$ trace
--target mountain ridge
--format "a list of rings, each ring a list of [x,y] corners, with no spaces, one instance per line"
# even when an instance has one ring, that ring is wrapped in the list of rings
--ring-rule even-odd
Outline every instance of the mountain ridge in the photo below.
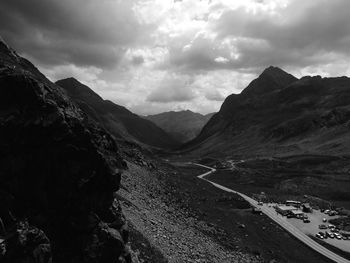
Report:
[[[254,80],[241,92],[242,95],[251,96],[256,96],[263,95],[266,93],[283,88],[287,86],[293,82],[297,80],[297,78],[281,69],[277,67],[271,66],[267,68]]]
[[[211,117],[214,113],[210,113],[205,115],[188,110],[181,111],[173,111],[165,112],[153,115],[150,115],[143,117],[153,122],[160,127],[170,134],[181,142],[184,143],[194,138],[198,134],[205,124]]]
[[[206,154],[225,153],[231,153],[235,151],[250,155],[259,154],[282,154],[308,152],[313,153],[331,151],[338,153],[348,153],[350,148],[349,144],[342,141],[350,135],[345,125],[349,125],[349,114],[350,90],[346,87],[350,86],[350,79],[346,77],[337,78],[305,77],[298,79],[283,73],[284,77],[279,79],[284,81],[278,83],[273,79],[266,77],[266,71],[248,85],[249,91],[231,95],[226,98],[220,109],[203,128],[201,132],[195,139],[183,146],[186,151],[202,152]],[[251,94],[256,90],[258,94]],[[335,137],[331,135],[339,133]]]
[[[66,79],[59,80],[55,83],[63,88],[70,97],[92,118],[100,124],[117,138],[125,138],[123,139],[134,141],[147,147],[166,148],[171,148],[177,146],[179,143],[164,131],[153,123],[138,116],[122,106],[116,104],[109,100],[105,100],[88,87],[74,78],[68,78]]]

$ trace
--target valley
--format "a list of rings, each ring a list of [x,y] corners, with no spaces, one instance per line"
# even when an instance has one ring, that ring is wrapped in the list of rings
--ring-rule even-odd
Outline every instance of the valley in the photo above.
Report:
[[[146,116],[145,119],[149,120],[153,122],[158,126],[162,128],[174,138],[182,143],[185,143],[195,138],[199,134],[201,130],[204,126],[215,113],[211,113],[204,115],[187,110],[188,111],[168,112],[161,113],[159,114]]]
[[[284,203],[288,199],[310,204],[314,210],[328,209],[336,211],[340,216],[331,221],[340,230],[349,230],[350,199],[349,110],[348,78],[334,78],[306,77],[298,79],[276,67],[269,67],[240,94],[229,95],[217,114],[201,117],[199,132],[197,123],[191,128],[190,137],[179,138],[124,107],[104,99],[87,86],[72,77],[52,83],[30,62],[20,56],[4,42],[0,42],[0,145],[0,203],[0,260],[7,263],[16,262],[48,263],[53,262],[84,262],[88,263],[113,262],[127,263],[160,262],[208,262],[212,263],[231,262],[333,262],[300,241],[288,228],[290,224],[283,224],[271,214],[274,210],[266,204]],[[260,201],[265,215],[252,211],[251,203]],[[338,251],[329,244],[325,244],[329,249],[348,257],[348,251]],[[181,122],[178,130],[188,135]],[[207,167],[215,167],[215,172],[209,173]],[[219,189],[209,182],[223,185]],[[240,193],[223,191],[228,188]]]
[[[209,182],[217,183],[216,187],[220,188],[222,185],[222,191],[231,191],[233,189],[254,198],[245,197],[251,202],[260,210],[257,200],[261,203],[261,209],[274,220],[282,225],[287,224],[286,228],[292,231],[295,227],[301,231],[298,235],[304,236],[303,239],[309,236],[330,250],[345,258],[334,261],[339,262],[348,262],[344,259],[349,259],[350,255],[349,242],[347,236],[343,236],[343,240],[337,241],[329,240],[325,241],[315,238],[315,234],[320,233],[319,225],[325,222],[335,223],[339,227],[341,231],[348,233],[349,229],[348,225],[340,222],[347,222],[350,213],[347,196],[349,187],[348,172],[348,158],[344,157],[340,158],[328,156],[292,156],[289,158],[257,159],[242,160],[238,158],[238,161],[230,160],[219,161],[213,158],[205,158],[199,162],[217,168],[218,170],[205,176],[205,180]],[[280,215],[276,216],[274,207],[278,205],[286,202],[286,200],[296,200],[302,203],[310,204],[313,210],[309,216],[311,223],[307,224],[303,223],[300,219],[288,219]],[[335,209],[339,215],[335,217],[321,214],[327,209]],[[288,187],[281,189],[280,186],[288,184]],[[323,184],[317,183],[317,180],[323,182]],[[319,247],[321,251],[325,248]]]
[[[295,200],[306,201],[322,208],[327,208],[331,206],[342,207],[350,210],[350,198],[348,190],[350,186],[350,179],[349,175],[350,169],[348,156],[337,157],[333,156],[309,155],[303,155],[299,156],[250,159],[237,162],[233,168],[227,160],[220,162],[221,167],[227,167],[208,177],[217,182],[228,186],[250,195],[258,195],[264,191],[266,201],[273,201],[278,202],[286,200]],[[207,162],[216,165],[215,159]]]
[[[206,173],[207,169],[172,160],[171,163],[163,163],[155,162],[158,172],[145,174],[139,167],[131,168],[131,173],[137,168],[139,172],[137,177],[129,175],[125,182],[129,193],[125,193],[126,200],[122,201],[123,208],[130,219],[130,224],[135,225],[140,229],[146,229],[148,239],[154,247],[160,248],[161,254],[171,262],[209,262],[236,262],[269,262],[275,260],[275,262],[331,262],[324,258],[295,239],[267,217],[253,214],[249,204],[237,195],[224,192],[197,178],[201,173]],[[154,253],[146,246],[139,252],[153,263]],[[212,245],[204,249],[198,246],[203,238]],[[143,193],[142,203],[136,200],[133,196],[137,193]],[[135,211],[133,203],[138,202],[139,209]],[[198,234],[184,234],[192,230]],[[124,197],[124,189],[120,193]],[[180,230],[183,235],[178,235]]]

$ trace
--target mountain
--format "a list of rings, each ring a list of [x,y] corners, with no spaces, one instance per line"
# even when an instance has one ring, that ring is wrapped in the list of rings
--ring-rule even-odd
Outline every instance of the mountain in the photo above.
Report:
[[[179,141],[183,143],[191,140],[197,136],[203,127],[214,114],[215,113],[204,115],[190,111],[189,109],[185,111],[180,111],[176,112],[174,111],[166,112],[154,115],[149,115],[145,117],[147,119],[153,122],[175,138]]]
[[[86,114],[96,121],[117,138],[123,138],[153,147],[164,148],[170,148],[178,145],[179,143],[163,130],[150,121],[144,119],[133,113],[124,107],[118,105],[110,101],[103,99],[89,88],[73,78],[56,81],[56,84],[63,88],[67,93],[69,97],[73,100],[83,109]]]
[[[218,113],[213,116],[196,138],[184,146],[184,150],[199,154],[246,155],[252,156],[263,155],[312,153],[345,154],[350,154],[350,79],[346,77],[333,78],[309,77],[304,77],[299,80],[280,69],[275,67],[269,67],[257,79],[253,80],[241,94],[233,94],[227,97]]]
[[[14,262],[39,262],[43,263],[56,262],[130,262],[130,256],[125,245],[127,241],[126,220],[121,211],[121,207],[114,194],[120,187],[121,172],[126,168],[126,163],[121,157],[117,146],[111,135],[84,114],[69,98],[61,88],[51,82],[28,61],[20,56],[0,39],[0,237],[1,241],[0,252],[0,261],[5,263]]]
[[[281,69],[277,67],[269,66],[271,67],[266,68],[258,78],[254,80],[242,91],[242,95],[245,95],[251,97],[256,97],[277,90],[279,90],[297,80],[293,75],[287,73]]]

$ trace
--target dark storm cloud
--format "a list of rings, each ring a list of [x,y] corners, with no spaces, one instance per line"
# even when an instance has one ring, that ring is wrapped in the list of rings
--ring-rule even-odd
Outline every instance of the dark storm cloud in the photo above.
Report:
[[[170,64],[180,69],[193,71],[200,70],[207,70],[229,69],[241,71],[254,71],[270,65],[299,67],[314,66],[330,63],[340,57],[350,57],[350,18],[349,14],[350,6],[350,1],[344,0],[325,1],[327,0],[306,1],[296,0],[290,3],[287,8],[279,10],[277,15],[264,12],[253,14],[247,12],[243,7],[234,10],[228,9],[216,20],[212,21],[210,28],[216,35],[215,39],[198,36],[191,42],[191,46],[186,49],[182,49],[178,47],[170,47]],[[231,39],[230,45],[221,45],[225,39]],[[238,56],[231,57],[232,51]]]
[[[281,12],[281,17],[277,17],[265,15],[247,16],[242,9],[225,11],[215,26],[215,31],[219,33],[222,38],[229,35],[234,36],[241,36],[258,39],[264,39],[274,48],[289,50],[308,51],[305,53],[310,53],[312,49],[316,52],[322,50],[348,53],[350,50],[349,42],[350,38],[350,18],[348,10],[350,10],[350,1],[343,0],[325,1],[319,0],[304,4],[300,1],[295,1],[285,10]]]
[[[67,63],[86,66],[113,67],[124,53],[126,46],[132,45],[139,35],[140,26],[132,12],[132,5],[135,1],[119,1],[105,0],[101,1],[81,0],[70,1],[66,0],[57,1],[53,0],[10,0],[0,1],[0,33],[7,42],[21,52],[32,57],[41,63],[52,65]]]

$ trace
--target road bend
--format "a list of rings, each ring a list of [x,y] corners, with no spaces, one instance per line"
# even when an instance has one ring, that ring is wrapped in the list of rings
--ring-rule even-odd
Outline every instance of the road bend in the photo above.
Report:
[[[335,262],[342,263],[350,263],[350,261],[331,251],[321,245],[306,235],[300,230],[287,221],[280,217],[270,209],[264,206],[259,206],[257,201],[253,199],[246,195],[206,179],[205,177],[212,173],[216,171],[216,169],[201,164],[193,163],[195,165],[205,168],[209,169],[209,171],[198,176],[197,177],[201,179],[206,181],[216,187],[224,191],[237,194],[247,201],[254,207],[260,208],[263,213],[295,237],[308,246],[324,256]]]

